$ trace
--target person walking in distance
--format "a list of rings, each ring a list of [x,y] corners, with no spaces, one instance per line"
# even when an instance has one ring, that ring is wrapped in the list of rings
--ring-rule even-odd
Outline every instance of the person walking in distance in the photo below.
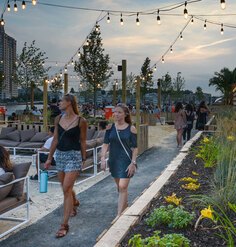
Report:
[[[193,106],[191,104],[187,104],[185,107],[185,111],[187,124],[183,131],[183,137],[184,143],[186,142],[186,138],[187,136],[187,141],[190,140],[191,136],[191,131],[193,127],[193,123],[195,118],[195,115],[193,110]]]
[[[186,126],[186,115],[183,109],[183,106],[181,102],[178,102],[175,107],[175,120],[174,125],[177,132],[176,141],[177,139],[177,147],[181,147],[182,145],[182,137],[183,131]]]
[[[114,110],[114,117],[115,123],[108,126],[105,134],[104,143],[102,147],[101,158],[101,167],[104,171],[106,168],[106,154],[109,147],[109,167],[111,174],[114,179],[117,186],[118,191],[119,195],[118,200],[118,210],[117,217],[119,217],[128,205],[128,187],[131,177],[135,174],[137,167],[136,160],[138,152],[137,143],[137,133],[136,128],[132,126],[130,113],[128,107],[124,104],[118,104]]]
[[[78,106],[74,95],[66,94],[60,103],[59,107],[63,114],[56,117],[55,122],[55,127],[54,136],[48,157],[45,166],[46,170],[51,164],[54,152],[56,152],[55,155],[56,165],[58,172],[58,177],[61,183],[62,188],[64,196],[64,214],[62,223],[60,228],[56,234],[56,237],[59,238],[64,237],[68,233],[69,229],[68,221],[70,216],[74,216],[77,214],[76,207],[79,206],[79,201],[77,200],[73,191],[73,186],[81,168],[81,161],[84,163],[86,159],[86,141],[87,123],[85,119],[79,116]]]

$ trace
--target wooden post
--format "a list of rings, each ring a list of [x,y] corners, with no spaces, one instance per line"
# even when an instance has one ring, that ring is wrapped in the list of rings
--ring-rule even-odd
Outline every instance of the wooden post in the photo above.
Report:
[[[136,88],[136,121],[137,137],[137,142],[139,146],[140,140],[140,78],[138,75],[137,79]]]
[[[64,73],[64,94],[67,94],[68,92],[68,74],[66,73]]]
[[[126,104],[126,88],[127,72],[127,62],[126,60],[122,60],[122,102]]]
[[[113,106],[117,105],[116,104],[116,100],[117,96],[116,87],[117,87],[116,82],[113,86]]]
[[[45,78],[43,82],[43,127],[44,131],[47,131],[48,125],[48,82],[46,78]]]
[[[160,79],[158,79],[157,84],[158,88],[157,89],[158,93],[157,91],[158,95],[158,106],[161,111],[161,83]]]

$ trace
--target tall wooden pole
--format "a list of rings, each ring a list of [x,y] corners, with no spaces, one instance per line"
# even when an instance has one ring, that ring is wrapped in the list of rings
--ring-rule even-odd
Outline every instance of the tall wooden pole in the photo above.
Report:
[[[158,106],[160,110],[161,108],[161,81],[158,79],[157,83],[158,89],[157,88],[158,92]]]
[[[46,78],[45,78],[43,82],[43,127],[44,131],[47,131],[48,125],[48,82]]]
[[[116,100],[117,96],[116,87],[117,87],[116,82],[113,86],[113,106],[117,105],[116,104]]]
[[[140,82],[140,78],[138,75],[137,79],[136,88],[136,121],[137,137],[137,142],[139,146],[140,140],[140,86],[141,80]]]
[[[122,102],[126,104],[126,88],[127,72],[127,62],[126,60],[122,60]]]
[[[68,74],[66,73],[64,73],[64,94],[67,94],[68,92]]]

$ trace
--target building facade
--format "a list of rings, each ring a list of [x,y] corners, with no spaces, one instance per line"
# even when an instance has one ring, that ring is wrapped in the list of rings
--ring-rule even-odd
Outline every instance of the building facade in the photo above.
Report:
[[[10,99],[13,97],[17,97],[18,95],[18,87],[15,79],[16,61],[16,40],[5,33],[4,26],[0,25],[0,78],[0,99]]]

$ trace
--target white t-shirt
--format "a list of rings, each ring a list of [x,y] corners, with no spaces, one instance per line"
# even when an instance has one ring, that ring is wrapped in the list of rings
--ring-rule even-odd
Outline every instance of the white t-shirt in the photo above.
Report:
[[[50,137],[45,143],[43,147],[49,150],[51,146],[53,139],[53,137]]]
[[[5,170],[2,168],[0,168],[0,176],[4,174],[5,174]]]

